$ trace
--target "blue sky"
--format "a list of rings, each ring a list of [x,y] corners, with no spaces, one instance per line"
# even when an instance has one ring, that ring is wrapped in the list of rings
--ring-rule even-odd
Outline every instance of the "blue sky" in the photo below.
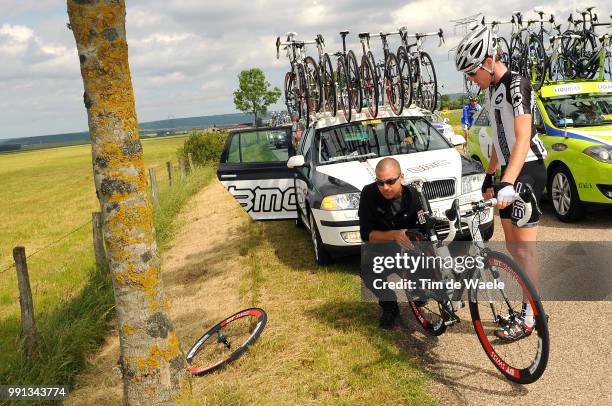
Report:
[[[300,38],[311,39],[319,32],[325,37],[328,50],[333,52],[341,47],[338,31],[350,29],[349,47],[358,50],[356,36],[359,31],[389,31],[405,25],[412,31],[434,31],[441,27],[446,32],[446,44],[438,49],[436,40],[429,40],[425,46],[435,60],[442,94],[461,91],[461,76],[455,71],[449,51],[460,39],[461,33],[450,20],[481,12],[489,18],[508,18],[513,10],[529,12],[535,4],[524,0],[504,3],[433,0],[381,0],[376,2],[361,0],[320,1],[316,0],[227,0],[220,2],[205,0],[127,0],[127,31],[130,63],[139,121],[235,112],[232,93],[237,86],[237,76],[241,70],[254,67],[262,68],[272,85],[280,87],[288,64],[286,59],[275,60],[274,40],[288,31],[297,31]],[[0,139],[87,130],[87,119],[82,100],[83,87],[73,35],[65,26],[68,20],[65,0],[0,0]],[[548,12],[566,19],[570,11],[585,4],[575,1],[545,1],[537,2]],[[609,12],[609,6],[602,0],[588,2],[602,10]],[[316,49],[311,48],[309,53],[316,54]]]

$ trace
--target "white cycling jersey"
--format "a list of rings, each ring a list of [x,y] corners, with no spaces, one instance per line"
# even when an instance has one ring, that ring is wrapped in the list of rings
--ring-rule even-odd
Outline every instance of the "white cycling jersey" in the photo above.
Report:
[[[532,114],[530,147],[524,162],[543,160],[547,155],[546,149],[538,135],[534,123],[533,118],[535,103],[535,96],[530,82],[515,72],[508,70],[496,84],[487,91],[487,107],[493,131],[493,141],[499,162],[503,166],[508,165],[516,140],[514,124],[514,117],[526,114]]]

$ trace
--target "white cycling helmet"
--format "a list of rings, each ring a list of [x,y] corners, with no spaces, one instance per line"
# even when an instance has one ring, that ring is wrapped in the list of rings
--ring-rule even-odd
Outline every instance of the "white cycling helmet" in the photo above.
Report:
[[[455,60],[457,70],[466,73],[473,71],[485,60],[487,56],[494,56],[494,45],[493,36],[489,28],[485,26],[476,29],[469,33],[457,46]]]

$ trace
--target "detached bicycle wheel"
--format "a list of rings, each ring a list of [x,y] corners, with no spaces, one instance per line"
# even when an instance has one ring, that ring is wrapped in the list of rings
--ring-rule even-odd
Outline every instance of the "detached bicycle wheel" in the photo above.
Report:
[[[385,89],[387,94],[387,98],[392,110],[395,115],[401,115],[404,107],[404,93],[403,84],[399,62],[395,54],[389,52],[385,65]]]
[[[540,378],[546,367],[549,354],[549,335],[547,321],[540,298],[531,282],[517,264],[505,254],[490,251],[485,260],[484,268],[475,272],[471,280],[486,283],[497,283],[497,287],[480,285],[469,290],[470,313],[477,336],[486,354],[499,371],[509,380],[523,384],[533,383]],[[533,325],[523,330],[526,334],[517,339],[500,338],[500,332],[513,326],[519,325],[525,327],[524,303],[529,304],[533,310]],[[503,281],[503,289],[499,283]]]
[[[337,80],[338,100],[339,106],[342,110],[345,118],[348,123],[351,119],[351,113],[352,103],[350,91],[349,75],[345,61],[344,56],[340,55],[337,60]]]
[[[361,71],[361,83],[363,91],[363,100],[372,118],[376,118],[378,113],[378,100],[379,96],[378,91],[378,79],[373,67],[368,57],[363,55],[360,69]]]
[[[229,317],[217,324],[205,333],[193,346],[187,354],[187,360],[191,374],[195,376],[201,376],[222,368],[231,362],[239,358],[259,337],[267,322],[267,316],[264,310],[259,308],[250,308],[239,312]]]
[[[433,62],[429,54],[425,52],[420,52],[420,61],[421,69],[419,78],[420,78],[421,99],[422,107],[432,112],[434,111],[437,105],[437,96],[438,92],[437,87],[437,78]]]
[[[327,109],[331,114],[333,116],[335,116],[337,112],[336,94],[336,90],[334,78],[334,73],[331,61],[329,56],[326,52],[323,56],[322,70],[323,86],[325,94],[325,102]]]

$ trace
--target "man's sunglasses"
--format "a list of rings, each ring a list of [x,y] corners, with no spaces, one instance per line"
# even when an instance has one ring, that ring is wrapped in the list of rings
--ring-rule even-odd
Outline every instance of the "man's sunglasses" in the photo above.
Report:
[[[384,179],[384,180],[376,178],[375,181],[378,186],[389,185],[394,185],[397,181],[400,178],[401,174],[393,178]]]

